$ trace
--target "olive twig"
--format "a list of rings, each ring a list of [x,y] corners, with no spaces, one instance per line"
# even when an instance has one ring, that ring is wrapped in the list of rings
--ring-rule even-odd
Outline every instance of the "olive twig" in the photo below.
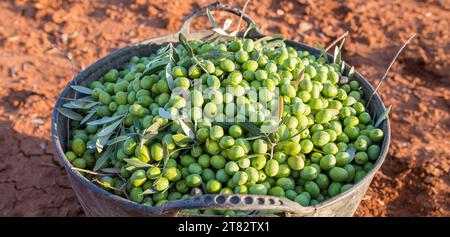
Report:
[[[368,108],[371,101],[373,97],[376,93],[377,91],[380,87],[382,83],[385,79],[390,69],[402,51],[406,46],[406,45],[410,43],[410,42],[416,35],[416,33],[413,33],[407,41],[405,41],[396,54],[391,62],[381,80],[380,80],[372,94],[370,96],[367,103],[366,108]]]

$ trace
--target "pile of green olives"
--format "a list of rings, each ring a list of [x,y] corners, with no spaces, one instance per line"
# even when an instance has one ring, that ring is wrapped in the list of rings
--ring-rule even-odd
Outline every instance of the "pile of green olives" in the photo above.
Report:
[[[365,176],[379,156],[384,135],[382,130],[374,126],[373,119],[366,107],[363,90],[357,80],[340,82],[341,75],[340,65],[327,62],[326,58],[313,55],[306,51],[299,51],[287,45],[249,39],[237,39],[232,41],[203,42],[198,40],[188,41],[188,45],[178,44],[172,48],[172,55],[168,56],[167,49],[146,57],[133,57],[120,69],[112,69],[88,86],[92,101],[89,106],[73,109],[79,114],[90,117],[85,122],[71,120],[69,149],[64,155],[79,172],[106,190],[141,204],[149,206],[160,206],[170,201],[183,199],[200,194],[244,194],[267,195],[287,198],[304,206],[315,205],[348,190]],[[205,210],[209,214],[245,214],[245,212]],[[254,128],[261,129],[270,125],[276,126],[271,132],[255,133]],[[158,130],[143,141],[146,132],[155,125]],[[103,143],[103,148],[99,150],[98,143]],[[162,62],[162,67],[152,66]],[[275,107],[279,113],[272,113]],[[115,122],[118,126],[110,128]],[[102,120],[107,122],[91,122]]]

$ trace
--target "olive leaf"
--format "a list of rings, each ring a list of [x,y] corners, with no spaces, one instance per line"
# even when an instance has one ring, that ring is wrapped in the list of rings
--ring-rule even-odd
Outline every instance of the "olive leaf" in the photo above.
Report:
[[[130,172],[131,172],[136,169],[136,167],[131,165],[125,168],[125,169]]]
[[[90,109],[95,106],[101,103],[97,102],[89,102],[85,104],[83,108],[84,109]]]
[[[182,128],[182,129],[187,136],[192,139],[195,139],[195,134],[189,126],[180,118],[179,117],[178,121],[180,124]]]
[[[71,85],[70,87],[76,91],[82,93],[82,94],[86,94],[91,95],[93,91],[92,90],[92,89],[82,86],[76,85]]]
[[[209,20],[213,26],[213,28],[219,28],[218,24],[217,23],[211,13],[209,9],[210,8],[206,8],[206,14]]]
[[[92,116],[96,114],[96,111],[94,110],[92,111],[91,111],[81,120],[80,124],[83,124],[87,122]]]
[[[224,23],[222,28],[223,30],[227,30],[231,25],[233,21],[230,19],[226,19]]]
[[[105,144],[107,145],[112,145],[126,140],[130,137],[129,133],[128,135],[124,135],[116,137],[110,140]]]
[[[179,40],[184,47],[193,58],[195,56],[194,53],[193,49],[191,47],[188,43],[186,37],[183,35],[185,34],[179,33]]]
[[[172,60],[169,60],[169,61],[165,68],[165,74],[168,86],[171,91],[174,89],[174,80],[172,74]],[[169,50],[169,53],[170,57],[173,57],[173,51],[171,47]]]
[[[375,127],[379,127],[384,120],[388,118],[390,112],[392,107],[392,105],[391,105],[381,114],[380,114],[379,118],[377,120],[374,125]]]
[[[113,150],[112,147],[108,147],[105,151],[96,161],[94,166],[93,171],[96,171],[100,169],[105,163],[106,162],[110,159],[113,154]]]
[[[278,119],[281,120],[284,110],[284,100],[282,96],[279,96],[278,101]]]
[[[300,72],[294,83],[294,87],[296,90],[297,91],[299,85],[301,80],[303,79],[305,68],[303,68]]]
[[[271,35],[265,36],[261,38],[260,38],[254,42],[256,43],[264,41],[269,41],[282,38],[284,37],[283,34],[275,34]]]
[[[118,116],[108,117],[104,117],[98,120],[96,120],[86,123],[89,125],[100,125],[112,122],[117,120],[125,116],[123,115],[116,115]]]
[[[120,173],[120,169],[118,168],[105,168],[100,170],[104,173],[111,174],[118,174]]]
[[[121,119],[117,121],[100,130],[97,134],[97,136],[102,137],[112,133],[122,122],[122,119]]]
[[[142,128],[140,120],[138,118],[134,118],[133,121],[133,128],[136,133],[140,133],[139,132]]]
[[[156,54],[159,55],[160,55],[165,52],[167,52],[168,49],[172,47],[172,44],[170,43],[166,45],[167,46],[161,47],[161,48],[157,50]]]
[[[319,58],[323,56],[324,56],[326,63],[327,61],[327,54],[325,49],[319,42],[315,41],[314,42],[314,43],[318,49],[319,49],[321,53],[320,52]]]
[[[212,30],[218,34],[222,36],[230,36],[226,31],[220,28],[213,28]]]
[[[73,120],[78,121],[82,120],[83,118],[83,116],[78,113],[66,108],[58,108],[57,111],[66,117]]]
[[[336,46],[334,51],[333,58],[333,63],[338,64],[339,64],[339,59],[340,51],[338,47],[339,46]]]
[[[144,145],[147,142],[155,138],[159,137],[163,135],[163,133],[158,133],[159,127],[160,129],[160,123],[158,122],[152,123],[149,127],[144,130],[141,136],[140,143],[140,145]]]
[[[83,109],[84,107],[84,103],[79,101],[72,101],[67,103],[66,103],[62,105],[64,108],[73,109]]]
[[[136,158],[126,158],[124,159],[123,159],[126,163],[135,167],[136,168],[146,168],[153,167],[153,165],[143,162],[140,160]]]
[[[345,61],[342,61],[340,72],[341,72],[341,76],[344,72],[345,70]]]
[[[142,194],[145,195],[154,194],[160,192],[152,188],[150,188],[145,190],[144,190]]]
[[[354,146],[350,146],[347,150],[346,152],[350,155],[350,157],[348,163],[348,164],[351,163],[355,156],[356,152],[356,150]]]
[[[192,140],[189,136],[182,134],[175,134],[171,136],[175,144],[180,147],[184,147],[188,145]]]
[[[261,49],[270,49],[280,47],[286,46],[285,45],[284,41],[280,40],[276,40],[271,42],[270,42],[262,46]]]
[[[169,62],[171,60],[169,56],[158,55],[155,59],[154,59],[148,62],[142,74],[141,73],[141,77],[145,75],[151,74],[160,70],[166,66]]]
[[[103,148],[107,143],[112,134],[111,132],[110,134],[106,134],[108,135],[98,137],[95,143],[95,147],[96,147],[98,153],[100,153],[103,149]]]
[[[164,109],[165,108],[160,107],[158,110],[158,113],[160,117],[173,120],[174,118],[175,120],[175,117]]]
[[[211,51],[204,52],[198,55],[201,58],[209,60],[219,60],[219,61],[224,59],[228,57],[229,57],[230,53],[229,52],[217,49],[213,49],[215,50],[209,50]]]
[[[240,125],[250,132],[251,133],[255,135],[259,135],[263,134],[262,129],[257,126],[253,123],[249,122],[243,122],[238,124]]]
[[[349,71],[347,76],[350,81],[354,76],[355,74],[355,69],[353,65]]]

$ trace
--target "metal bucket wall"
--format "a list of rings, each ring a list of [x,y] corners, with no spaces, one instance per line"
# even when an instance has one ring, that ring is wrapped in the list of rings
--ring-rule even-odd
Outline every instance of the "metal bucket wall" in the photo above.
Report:
[[[266,196],[246,195],[205,195],[188,199],[169,202],[163,207],[150,207],[135,203],[106,191],[92,183],[73,169],[70,163],[65,157],[64,153],[67,149],[66,145],[68,141],[67,126],[67,120],[56,111],[63,103],[63,97],[74,97],[74,92],[69,86],[75,84],[75,79],[79,85],[86,85],[99,78],[111,68],[119,68],[133,56],[147,56],[158,48],[162,44],[169,42],[176,42],[179,34],[173,34],[152,39],[125,47],[103,58],[83,71],[72,81],[66,87],[57,100],[52,117],[52,128],[53,140],[57,156],[69,175],[72,186],[87,216],[180,216],[179,210],[186,209],[200,209],[209,207],[219,209],[262,210],[262,209],[281,210],[287,215],[292,216],[352,216],[368,188],[375,174],[380,168],[386,156],[390,142],[390,133],[389,120],[385,120],[381,127],[385,135],[382,145],[380,155],[373,167],[362,180],[345,192],[338,195],[315,206],[303,207],[285,198],[279,198]],[[377,93],[373,98],[369,108],[370,113],[378,116],[386,110],[386,109]],[[357,72],[354,78],[360,83],[364,91],[365,100],[373,93],[374,88]],[[306,50],[315,55],[320,55],[320,50],[304,44],[286,40],[286,44],[300,50]],[[200,31],[187,34],[189,39],[199,39],[211,33],[211,31]],[[258,38],[262,36],[257,32],[249,32],[249,38]],[[350,67],[346,65],[347,73]]]

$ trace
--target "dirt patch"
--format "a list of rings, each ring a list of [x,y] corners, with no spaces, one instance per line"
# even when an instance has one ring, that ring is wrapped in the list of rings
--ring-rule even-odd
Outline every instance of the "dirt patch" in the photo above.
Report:
[[[385,163],[376,176],[357,212],[357,216],[450,216],[450,179],[449,175],[450,141],[449,39],[450,5],[448,1],[431,0],[421,1],[368,1],[359,0],[337,1],[276,1],[262,0],[250,2],[247,12],[261,25],[263,33],[283,33],[287,38],[312,44],[316,41],[326,45],[346,31],[351,31],[346,41],[344,59],[357,68],[372,84],[376,84],[401,43],[416,31],[417,36],[394,66],[380,92],[385,104],[394,106],[391,117],[392,145]],[[0,2],[0,122],[0,216],[81,216],[83,212],[74,195],[64,170],[56,160],[51,146],[50,133],[51,111],[59,93],[73,76],[71,64],[55,47],[65,51],[75,64],[77,72],[118,48],[148,38],[177,31],[181,25],[181,20],[192,11],[213,1],[164,1],[160,0],[86,1],[9,0]],[[206,28],[208,23],[204,18],[194,21],[193,29]],[[243,1],[222,1],[241,8]]]

